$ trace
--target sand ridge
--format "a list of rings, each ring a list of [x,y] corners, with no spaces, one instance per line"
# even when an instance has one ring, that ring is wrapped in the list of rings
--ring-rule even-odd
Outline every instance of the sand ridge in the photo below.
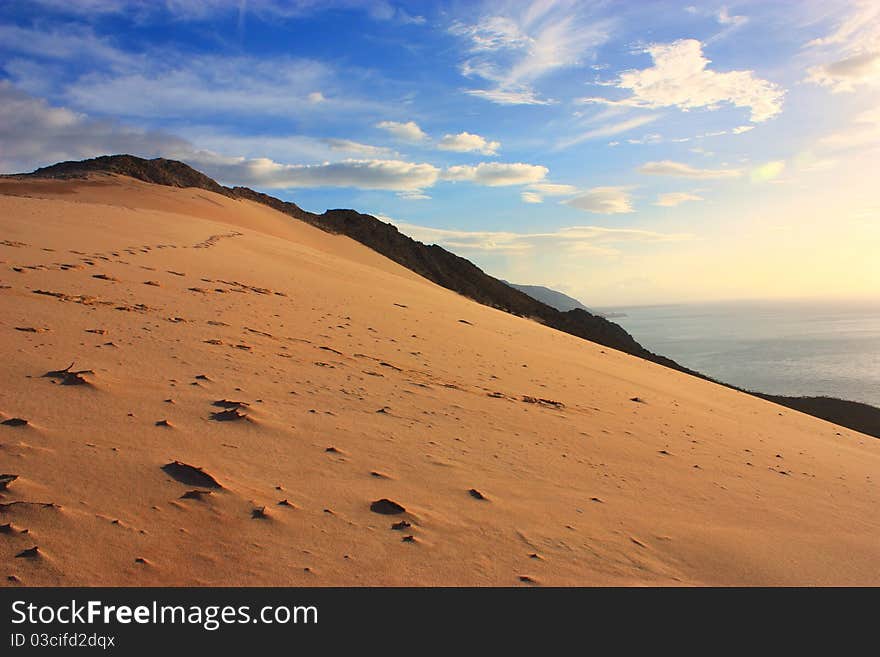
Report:
[[[129,585],[430,585],[879,584],[880,542],[876,481],[880,451],[877,440],[474,303],[425,280],[346,237],[331,235],[259,205],[198,190],[160,187],[113,175],[82,181],[0,181],[0,325],[4,367],[0,376],[0,472],[13,477],[0,492],[0,576],[6,584]]]

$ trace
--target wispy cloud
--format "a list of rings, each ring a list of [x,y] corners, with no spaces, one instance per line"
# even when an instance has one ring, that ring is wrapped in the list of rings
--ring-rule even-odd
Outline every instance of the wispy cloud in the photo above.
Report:
[[[629,187],[619,186],[605,186],[592,188],[573,198],[564,201],[565,204],[580,210],[601,214],[620,214],[631,213],[635,211],[632,205],[632,201]]]
[[[331,150],[340,152],[357,154],[371,157],[388,156],[394,152],[389,148],[370,145],[346,139],[334,138],[325,138],[320,140],[327,145]]]
[[[643,51],[652,57],[654,63],[652,67],[622,72],[612,85],[632,93],[628,96],[617,100],[601,97],[582,98],[581,102],[631,107],[650,108],[676,107],[685,111],[698,108],[713,109],[724,103],[749,109],[752,122],[763,122],[781,113],[784,92],[778,85],[755,76],[752,71],[740,71],[718,72],[707,67],[711,61],[704,56],[701,43],[693,39],[685,39],[666,44],[653,44]]]
[[[880,84],[880,4],[873,0],[861,0],[848,5],[846,11],[837,21],[835,29],[826,36],[815,39],[806,44],[808,48],[824,51],[831,61],[808,68],[806,81],[830,88],[834,93],[851,92],[863,85],[873,85]]]
[[[208,120],[220,117],[267,118],[320,118],[351,115],[379,115],[391,111],[391,107],[368,96],[353,93],[361,74],[357,69],[346,70],[345,80],[333,65],[314,59],[281,55],[261,57],[243,55],[179,53],[173,46],[159,50],[152,46],[144,51],[124,49],[118,40],[96,34],[91,26],[78,24],[60,26],[53,24],[30,27],[0,24],[0,49],[16,54],[2,63],[6,74],[18,87],[35,94],[49,93],[53,99],[91,114],[152,121],[173,120],[191,121],[194,115]],[[76,62],[83,73],[70,73],[71,62]]]
[[[573,226],[542,232],[470,231],[441,229],[401,222],[384,217],[405,233],[422,242],[439,244],[453,250],[466,251],[501,252],[512,254],[524,254],[543,249],[555,251],[586,252],[608,255],[619,254],[618,246],[630,243],[658,243],[688,241],[694,239],[693,235],[685,233],[666,233],[630,228],[610,228],[594,226]]]
[[[823,136],[818,141],[819,147],[823,150],[838,153],[851,150],[860,150],[877,148],[880,144],[880,109],[873,109],[860,112],[848,127]]]
[[[404,25],[423,25],[426,21],[423,16],[412,14],[386,0],[259,0],[255,2],[219,0],[111,0],[28,0],[44,9],[64,15],[77,15],[88,18],[105,15],[117,15],[126,12],[132,13],[142,22],[170,19],[195,22],[216,20],[218,16],[237,15],[240,24],[247,14],[265,21],[274,20],[296,19],[332,10],[349,10],[360,11],[376,21],[388,21]]]
[[[572,196],[576,194],[580,191],[577,187],[565,184],[541,182],[542,183],[533,183],[527,186],[527,190],[521,193],[521,200],[526,203],[535,204],[542,203],[545,196]]]
[[[663,193],[659,195],[654,205],[662,207],[675,207],[686,202],[700,201],[704,200],[702,197],[696,194],[684,192],[672,192],[668,193]]]
[[[698,179],[718,179],[735,178],[743,175],[742,169],[714,169],[696,168],[688,164],[667,160],[649,162],[644,164],[638,168],[638,172],[649,175],[665,176]]]
[[[865,52],[826,64],[812,67],[808,70],[807,81],[830,88],[836,93],[853,91],[860,85],[871,84],[880,81],[880,50]]]
[[[645,115],[616,122],[604,124],[581,133],[573,137],[564,139],[557,143],[556,149],[565,149],[591,139],[602,138],[624,133],[652,122],[660,118],[655,115]]]
[[[537,182],[543,180],[549,171],[547,167],[522,163],[492,163],[480,163],[474,166],[468,165],[461,165],[449,167],[444,173],[443,178],[450,181],[465,181],[493,187],[500,186],[520,185]]]
[[[468,44],[468,56],[460,67],[464,77],[480,78],[492,84],[489,89],[467,89],[466,93],[500,104],[544,104],[550,101],[539,96],[533,87],[536,81],[552,71],[577,65],[597,47],[607,40],[610,26],[608,20],[596,20],[583,15],[586,5],[569,0],[535,0],[527,4],[515,3],[500,7],[491,3],[491,12],[472,23],[454,22],[450,29],[451,33],[460,37]]]
[[[506,89],[491,89],[487,90],[479,89],[470,89],[465,91],[466,94],[485,99],[500,105],[546,105],[551,104],[555,101],[541,98],[532,90],[525,88],[521,88],[516,90]]]
[[[10,24],[0,24],[0,43],[4,49],[16,52],[20,55],[28,55],[42,61],[51,60],[69,60],[75,58],[84,58],[93,65],[118,66],[131,66],[139,58],[120,49],[108,38],[96,35],[91,27],[83,25],[65,25],[63,29],[59,27],[48,27],[44,29],[38,29]]]
[[[546,196],[567,196],[572,195],[578,192],[578,188],[572,185],[555,183],[548,183],[539,183],[529,184],[528,189]]]

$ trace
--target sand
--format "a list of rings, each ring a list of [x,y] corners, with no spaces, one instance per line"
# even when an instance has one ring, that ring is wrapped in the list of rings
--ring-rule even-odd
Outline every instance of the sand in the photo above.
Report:
[[[0,582],[12,585],[880,585],[880,494],[880,441],[483,306],[427,281],[346,237],[333,236],[259,205],[198,190],[156,186],[105,175],[86,181],[0,181],[0,472],[18,477],[0,481]]]

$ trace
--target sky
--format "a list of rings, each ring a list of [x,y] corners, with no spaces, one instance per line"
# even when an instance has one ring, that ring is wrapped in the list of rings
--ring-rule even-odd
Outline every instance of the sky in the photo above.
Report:
[[[327,208],[353,208],[393,223],[416,239],[445,246],[501,279],[553,287],[596,307],[735,299],[880,299],[880,2],[831,0],[708,2],[563,0],[411,2],[342,0],[5,0],[0,3],[0,172],[23,172],[54,162],[117,153],[181,159],[225,184],[247,185],[320,213]]]

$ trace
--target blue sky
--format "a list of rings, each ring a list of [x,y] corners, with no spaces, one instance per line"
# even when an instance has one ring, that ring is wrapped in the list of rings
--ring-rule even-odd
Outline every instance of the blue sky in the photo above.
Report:
[[[247,184],[315,211],[348,206],[385,218],[420,240],[442,244],[502,278],[556,287],[595,305],[738,298],[874,296],[880,288],[880,272],[872,256],[880,246],[876,176],[880,138],[880,8],[876,2],[496,2],[222,1],[6,0],[0,11],[0,171],[24,171],[56,161],[119,152],[180,158],[227,184]]]

